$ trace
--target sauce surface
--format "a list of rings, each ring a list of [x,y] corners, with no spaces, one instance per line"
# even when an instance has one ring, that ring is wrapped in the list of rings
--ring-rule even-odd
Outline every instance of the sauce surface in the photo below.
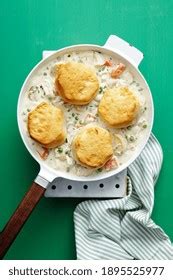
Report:
[[[145,137],[149,123],[149,106],[145,91],[147,91],[140,84],[134,75],[127,67],[118,78],[111,77],[111,73],[117,66],[121,64],[121,61],[117,59],[96,51],[82,51],[78,52],[70,52],[63,55],[59,56],[45,67],[38,71],[36,75],[32,79],[29,87],[26,92],[22,107],[23,111],[21,112],[26,132],[35,150],[39,155],[48,165],[56,170],[59,170],[69,172],[78,176],[87,176],[96,174],[99,172],[107,172],[120,166],[131,158],[141,140]],[[98,93],[94,99],[87,105],[71,105],[64,102],[61,97],[57,95],[54,84],[55,78],[55,71],[57,63],[64,63],[68,61],[74,61],[86,64],[94,69],[99,80],[100,86]],[[87,125],[92,125],[94,124],[105,128],[112,134],[113,140],[114,156],[104,167],[97,169],[87,168],[80,165],[75,161],[72,154],[71,145],[74,136],[82,128]],[[45,150],[42,146],[30,138],[27,128],[27,123],[28,113],[43,101],[49,102],[55,106],[60,107],[63,109],[65,115],[67,132],[67,138],[64,144],[54,149]],[[140,112],[138,117],[134,124],[126,128],[118,129],[108,127],[98,116],[98,105],[106,89],[121,86],[126,86],[137,96],[140,103]],[[111,63],[104,63],[107,61]]]

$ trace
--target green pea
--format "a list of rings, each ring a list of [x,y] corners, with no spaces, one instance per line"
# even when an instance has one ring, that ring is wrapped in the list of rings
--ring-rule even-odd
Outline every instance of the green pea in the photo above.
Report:
[[[132,134],[129,138],[130,142],[134,142],[135,140],[134,136]]]
[[[98,168],[97,170],[97,174],[98,173],[102,172],[102,168]]]

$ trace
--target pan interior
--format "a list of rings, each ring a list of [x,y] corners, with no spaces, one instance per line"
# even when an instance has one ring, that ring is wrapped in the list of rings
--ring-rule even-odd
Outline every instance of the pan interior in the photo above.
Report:
[[[49,57],[38,63],[30,73],[26,79],[22,87],[19,98],[18,103],[18,123],[21,136],[28,150],[35,159],[40,165],[42,167],[51,174],[51,178],[59,177],[63,177],[71,180],[84,181],[91,181],[103,179],[116,174],[120,172],[133,162],[136,158],[141,152],[147,142],[151,132],[153,121],[153,103],[151,93],[149,88],[144,78],[138,69],[137,69],[130,63],[125,59],[119,55],[109,50],[99,46],[91,45],[78,45],[62,49],[56,52]],[[146,129],[144,135],[138,144],[131,158],[117,168],[111,171],[102,173],[98,173],[90,176],[79,176],[66,172],[54,169],[49,166],[42,160],[41,160],[39,155],[36,151],[32,144],[32,140],[28,137],[28,133],[25,126],[21,116],[23,110],[25,95],[28,89],[30,88],[32,79],[36,76],[39,71],[44,68],[52,62],[57,63],[57,57],[73,51],[77,52],[84,51],[96,51],[101,52],[119,60],[127,66],[132,74],[142,87],[143,89],[143,94],[147,103],[148,109],[148,125]]]

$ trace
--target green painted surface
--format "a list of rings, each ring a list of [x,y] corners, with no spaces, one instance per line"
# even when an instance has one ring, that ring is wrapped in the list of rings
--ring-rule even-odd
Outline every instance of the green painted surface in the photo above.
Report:
[[[35,0],[12,1],[8,0],[1,3],[0,16],[0,33],[1,37],[0,50],[0,59],[1,65],[0,69],[1,99],[0,122],[1,153],[0,160],[1,167],[0,186],[0,226],[1,230],[38,172],[39,167],[26,150],[19,135],[16,118],[16,106],[20,88],[26,76],[32,68],[41,58],[42,49],[56,49],[73,44],[90,43],[103,45],[110,34],[116,34],[125,39],[143,51],[145,58],[140,67],[150,86],[153,94],[155,106],[155,121],[153,130],[162,145],[164,153],[164,162],[161,174],[156,186],[155,194],[155,206],[152,217],[166,232],[173,241],[173,185],[172,181],[173,167],[173,143],[172,139],[173,101],[172,85],[173,45],[173,0],[153,0],[94,0],[83,1],[51,0],[47,1]],[[6,259],[76,259],[73,223],[73,212],[79,200],[49,199],[43,199],[27,222],[6,256]]]

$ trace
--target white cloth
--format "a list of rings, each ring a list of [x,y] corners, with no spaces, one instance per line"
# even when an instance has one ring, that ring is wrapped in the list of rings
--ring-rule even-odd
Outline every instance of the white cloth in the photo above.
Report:
[[[127,196],[121,199],[101,200],[90,200],[80,203],[75,210],[74,215],[75,231],[77,259],[173,259],[173,247],[170,240],[160,227],[155,224],[150,218],[154,203],[154,186],[158,177],[162,162],[163,155],[160,145],[155,137],[152,134],[147,144],[141,154],[128,168],[128,173]]]

